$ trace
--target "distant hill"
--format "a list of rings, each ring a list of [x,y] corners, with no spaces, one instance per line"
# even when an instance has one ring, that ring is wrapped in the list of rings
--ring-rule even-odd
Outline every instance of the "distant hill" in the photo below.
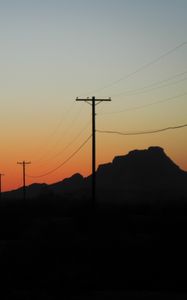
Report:
[[[102,196],[103,197],[114,199],[117,198],[129,198],[148,197],[158,194],[164,194],[169,197],[182,197],[187,196],[187,173],[179,168],[165,153],[161,147],[149,147],[148,149],[142,150],[136,150],[130,151],[127,155],[115,157],[111,163],[104,164],[99,166],[97,172],[97,188]]]
[[[27,197],[31,198],[35,198],[39,196],[40,195],[44,194],[49,193],[50,189],[49,190],[49,185],[45,184],[46,183],[38,184],[40,183],[35,183],[26,187],[27,195]],[[18,199],[22,198],[23,194],[23,190],[22,188],[18,188],[18,189],[3,193],[3,198],[14,199]]]
[[[96,176],[97,180],[97,192],[99,197],[120,198],[128,198],[137,197],[139,193],[152,193],[152,194],[161,192],[170,195],[187,196],[187,173],[179,168],[165,153],[161,147],[149,147],[148,149],[142,150],[136,150],[130,151],[127,155],[115,157],[112,162],[100,165],[97,170]],[[56,183],[50,185],[44,184],[33,184],[27,187],[27,197],[31,198],[48,194],[76,196],[89,196],[91,189],[91,176],[85,177],[79,174],[74,174],[73,176]],[[16,198],[21,197],[22,188],[11,192],[4,193],[4,196],[10,198]]]
[[[127,155],[123,156],[119,156],[115,157],[111,163],[100,165],[97,171],[97,179],[99,187],[106,187],[109,185],[115,188],[128,187],[138,188],[145,187],[149,188],[153,187],[158,188],[162,186],[167,188],[171,187],[171,184],[177,185],[181,183],[181,185],[187,176],[187,172],[182,170],[167,156],[162,148],[158,147],[150,147],[145,150],[136,150],[130,151]]]

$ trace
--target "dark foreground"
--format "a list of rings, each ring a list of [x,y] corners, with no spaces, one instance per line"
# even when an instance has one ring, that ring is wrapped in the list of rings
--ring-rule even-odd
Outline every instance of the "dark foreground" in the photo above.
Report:
[[[186,201],[161,204],[143,204],[125,205],[121,207],[104,206],[96,209],[94,213],[83,203],[66,208],[60,199],[50,199],[46,201],[39,199],[37,201],[24,204],[20,201],[8,203],[2,202],[0,206],[0,253],[1,293],[5,293],[4,299],[106,299],[166,299],[166,297],[181,299],[187,299],[187,248],[186,244],[187,230],[187,206]]]

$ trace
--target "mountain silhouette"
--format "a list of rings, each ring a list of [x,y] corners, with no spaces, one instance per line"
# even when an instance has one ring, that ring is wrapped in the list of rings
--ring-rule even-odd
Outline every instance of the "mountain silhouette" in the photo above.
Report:
[[[162,195],[176,197],[182,197],[187,195],[187,173],[179,168],[165,153],[161,147],[149,147],[148,149],[142,150],[136,150],[130,151],[127,155],[115,157],[111,163],[104,164],[99,166],[97,172],[97,189],[102,198],[111,199],[119,199],[123,198],[130,199],[145,198],[156,197],[156,194]]]
[[[50,186],[50,187],[53,191],[57,193],[66,192],[72,193],[78,189],[79,189],[83,188],[84,184],[84,178],[81,174],[77,173],[75,174],[69,178],[65,178],[63,181],[55,183],[51,185]]]
[[[126,185],[126,187],[133,186],[133,187],[144,186],[148,187],[157,186],[161,184],[165,184],[167,185],[173,182],[180,182],[185,176],[186,178],[187,173],[183,171],[165,154],[164,150],[160,147],[150,147],[145,150],[136,150],[130,151],[127,155],[123,156],[118,156],[113,159],[112,163],[100,165],[97,172],[97,181],[100,186],[107,186],[110,184],[117,187],[121,187],[121,185]]]
[[[104,197],[114,196],[119,198],[125,191],[127,196],[134,194],[141,191],[149,191],[154,192],[163,191],[171,194],[175,193],[181,195],[187,195],[187,173],[179,168],[165,153],[163,148],[157,146],[146,149],[130,151],[127,155],[117,156],[114,158],[112,162],[100,165],[99,166],[96,173],[97,193],[102,195]],[[44,184],[33,184],[27,187],[27,196],[31,198],[40,195],[45,194],[50,192],[57,195],[73,195],[77,192],[80,196],[87,195],[91,195],[91,175],[85,178],[81,175],[77,173],[72,176],[61,181],[50,185]],[[4,193],[6,197],[20,196],[21,193],[21,189],[18,190]]]

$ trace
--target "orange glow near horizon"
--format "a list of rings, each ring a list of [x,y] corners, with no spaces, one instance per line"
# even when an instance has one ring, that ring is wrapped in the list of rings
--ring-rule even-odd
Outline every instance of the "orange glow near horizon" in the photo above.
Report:
[[[146,149],[151,146],[158,146],[162,147],[167,155],[183,170],[187,171],[187,162],[184,149],[186,150],[187,146],[185,140],[187,129],[180,129],[180,135],[178,131],[177,143],[173,144],[173,140],[176,135],[176,132],[168,132],[157,136],[157,139],[154,135],[143,137],[122,137],[107,135],[103,135],[97,134],[97,166],[104,163],[111,162],[116,155],[125,155],[130,151],[136,149]],[[91,139],[86,146],[77,153],[75,157],[66,164],[53,173],[49,175],[40,178],[32,178],[26,177],[26,184],[29,185],[33,183],[44,183],[51,184],[63,180],[64,178],[71,177],[74,173],[79,173],[84,176],[87,176],[91,174]],[[2,165],[2,169],[6,169],[6,177],[4,175],[2,189],[5,191],[15,189],[22,186],[22,169],[20,165],[17,165],[16,154],[8,164],[8,155],[6,160],[6,153],[4,153],[4,164]],[[67,151],[66,155],[54,160],[47,164],[43,164],[43,167],[34,162],[30,165],[27,166],[26,173],[32,175],[39,175],[52,170],[69,157],[71,152]],[[27,159],[32,156],[32,152],[25,158]],[[20,151],[18,147],[17,153]],[[18,161],[21,157],[20,155]]]

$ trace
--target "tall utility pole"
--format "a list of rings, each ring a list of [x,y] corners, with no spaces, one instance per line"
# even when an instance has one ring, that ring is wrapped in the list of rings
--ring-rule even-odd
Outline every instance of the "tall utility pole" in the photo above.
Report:
[[[95,106],[101,102],[110,101],[111,101],[111,98],[103,99],[97,99],[93,96],[92,98],[87,98],[83,99],[79,98],[76,98],[76,101],[83,101],[88,103],[91,104],[92,108],[92,206],[94,209],[96,198],[96,134],[95,117],[96,115],[95,110]]]
[[[31,164],[31,162],[27,162],[23,161],[24,162],[18,162],[16,163],[22,165],[23,169],[23,198],[25,201],[26,197],[26,191],[25,176],[25,169],[26,165]]]
[[[4,176],[4,174],[0,173],[0,200],[2,196],[2,176]]]

